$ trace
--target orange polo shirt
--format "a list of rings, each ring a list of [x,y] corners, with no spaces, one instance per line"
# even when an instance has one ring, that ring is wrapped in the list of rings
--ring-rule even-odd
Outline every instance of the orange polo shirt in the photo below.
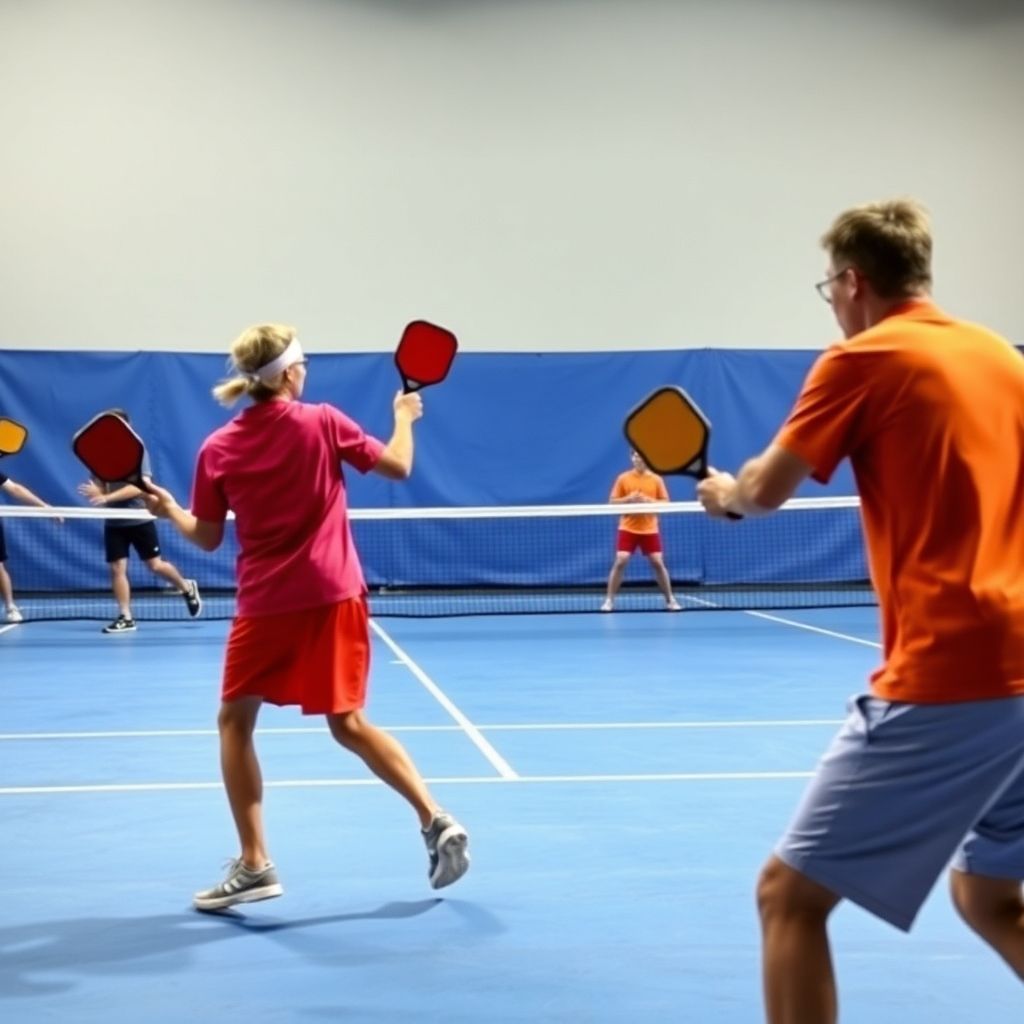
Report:
[[[621,474],[616,478],[611,494],[612,499],[623,498],[635,492],[639,492],[656,501],[669,501],[668,493],[663,480],[660,476],[650,471],[639,473],[631,469]],[[631,513],[621,516],[618,529],[636,534],[654,534],[658,532],[658,523],[657,516],[649,513]]]
[[[915,703],[967,701],[1024,694],[1024,359],[1007,341],[983,327],[952,319],[927,300],[908,301],[874,327],[825,351],[812,368],[794,408],[775,442],[812,466],[814,478],[825,483],[843,458],[850,457],[861,500],[868,559],[881,610],[885,664],[871,676],[873,691],[883,699]]]

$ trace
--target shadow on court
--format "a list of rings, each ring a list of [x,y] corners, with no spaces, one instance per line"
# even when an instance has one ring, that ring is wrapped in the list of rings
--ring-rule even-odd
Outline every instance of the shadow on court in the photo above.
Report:
[[[464,902],[433,898],[419,901],[389,902],[372,910],[289,919],[251,918],[235,910],[211,914],[189,912],[142,917],[79,918],[0,927],[0,996],[8,998],[60,994],[76,987],[76,976],[104,975],[159,974],[183,970],[190,966],[194,949],[213,944],[265,935],[297,955],[317,960],[329,960],[335,966],[357,966],[395,957],[394,949],[375,949],[365,932],[352,933],[350,943],[343,932],[330,929],[328,946],[311,932],[320,928],[367,921],[397,921],[416,918],[444,905],[466,927],[466,941],[478,941],[482,936],[499,934],[505,929],[490,912]]]

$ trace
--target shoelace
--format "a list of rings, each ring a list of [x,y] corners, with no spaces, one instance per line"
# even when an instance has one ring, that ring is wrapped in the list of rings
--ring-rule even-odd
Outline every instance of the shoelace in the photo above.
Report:
[[[244,870],[244,864],[241,857],[237,858],[229,858],[222,862],[222,868],[225,873],[225,881],[235,874],[240,869]]]

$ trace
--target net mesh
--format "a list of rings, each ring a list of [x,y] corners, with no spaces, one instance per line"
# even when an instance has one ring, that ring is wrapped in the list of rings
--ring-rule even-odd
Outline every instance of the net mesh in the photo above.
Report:
[[[351,510],[352,530],[370,592],[371,612],[378,616],[437,616],[598,611],[614,553],[621,506],[574,506]],[[677,600],[686,609],[787,609],[874,603],[866,566],[857,498],[795,499],[773,515],[735,523],[709,519],[695,503],[648,504],[642,511],[657,513],[665,560]],[[17,603],[25,619],[106,619],[116,612],[104,557],[103,530],[146,516],[144,512],[82,508],[42,509],[0,505],[0,516]],[[234,614],[234,531],[229,521],[223,546],[211,555],[188,545],[167,523],[158,523],[162,555],[202,588],[205,618],[231,618]],[[133,553],[129,561],[133,613],[138,620],[185,620],[189,614],[177,590],[152,573]],[[647,559],[638,551],[628,564],[615,611],[654,611],[665,607]]]

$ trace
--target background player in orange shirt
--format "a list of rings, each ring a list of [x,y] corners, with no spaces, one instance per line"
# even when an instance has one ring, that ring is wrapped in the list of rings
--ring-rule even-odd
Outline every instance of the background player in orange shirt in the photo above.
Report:
[[[841,215],[822,239],[830,264],[818,288],[846,337],[818,358],[787,421],[766,451],[745,465],[737,477],[714,472],[698,486],[698,496],[711,515],[764,513],[781,505],[807,475],[825,483],[843,458],[850,458],[861,499],[868,558],[882,617],[884,664],[872,675],[870,692],[857,696],[758,883],[765,997],[770,1024],[832,1024],[838,1015],[827,929],[829,915],[842,898],[907,931],[935,882],[952,860],[951,896],[964,921],[1024,980],[1024,487],[1024,360],[1006,340],[983,327],[951,318],[930,300],[932,239],[926,214],[915,202],[900,200],[860,206]]]
[[[637,512],[624,515],[620,518],[617,536],[615,559],[608,578],[606,599],[601,608],[602,612],[611,612],[630,557],[639,548],[650,561],[658,586],[665,599],[667,610],[678,611],[680,607],[672,592],[670,578],[664,562],[657,515]],[[620,474],[614,483],[610,498],[612,504],[634,504],[669,501],[669,496],[662,478],[650,470],[637,451],[631,451],[632,469]]]

